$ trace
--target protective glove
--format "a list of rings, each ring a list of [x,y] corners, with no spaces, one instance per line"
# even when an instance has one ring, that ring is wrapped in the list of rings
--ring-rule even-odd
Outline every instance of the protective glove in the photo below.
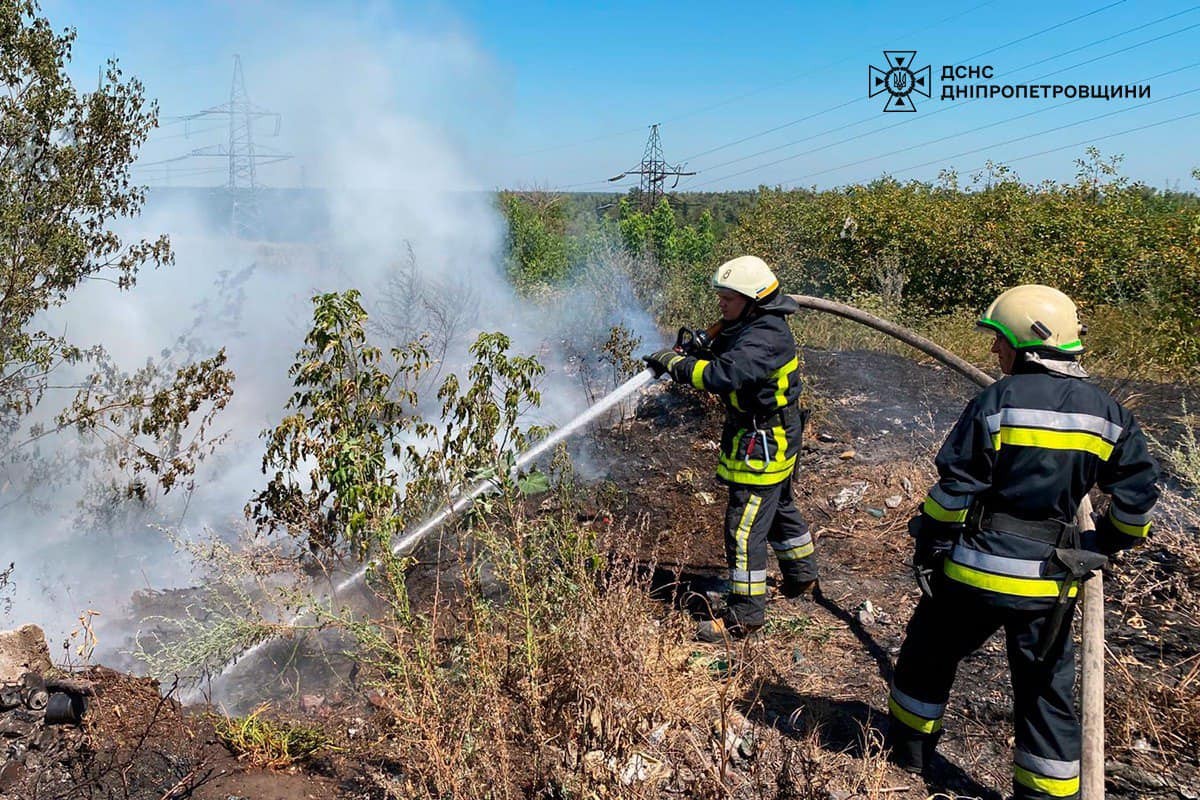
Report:
[[[1108,515],[1093,511],[1092,517],[1096,529],[1089,537],[1085,531],[1082,540],[1081,547],[1110,557],[1137,544],[1138,540],[1133,537],[1127,536],[1116,529]]]
[[[670,369],[675,363],[683,358],[683,356],[670,349],[661,350],[649,355],[642,356],[642,359],[654,373],[655,378],[661,377],[664,373],[668,373]]]
[[[923,514],[909,520],[908,530],[915,540],[915,545],[912,564],[916,582],[925,596],[932,598],[941,582],[943,571],[942,564],[953,548],[953,540],[940,537],[925,527]]]

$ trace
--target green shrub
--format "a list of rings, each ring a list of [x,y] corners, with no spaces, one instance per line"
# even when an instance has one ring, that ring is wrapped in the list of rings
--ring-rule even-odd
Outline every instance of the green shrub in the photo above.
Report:
[[[499,199],[500,207],[507,221],[506,266],[509,280],[518,291],[529,293],[557,284],[566,278],[571,260],[566,228],[567,222],[563,207],[557,196],[540,193],[521,193],[503,192]]]

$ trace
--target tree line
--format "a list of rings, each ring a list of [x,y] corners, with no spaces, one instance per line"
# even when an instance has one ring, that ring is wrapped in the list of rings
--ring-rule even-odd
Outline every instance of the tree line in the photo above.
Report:
[[[587,242],[606,235],[634,253],[650,256],[654,274],[638,280],[657,289],[652,308],[662,325],[693,324],[712,315],[707,282],[719,260],[743,253],[759,254],[776,269],[787,290],[854,302],[865,297],[892,315],[934,320],[940,315],[976,313],[1008,286],[1030,282],[1054,285],[1075,298],[1086,315],[1118,327],[1128,349],[1151,359],[1169,376],[1193,380],[1200,356],[1200,196],[1156,189],[1120,175],[1120,157],[1105,157],[1091,147],[1077,160],[1075,181],[1027,183],[1006,166],[993,164],[966,182],[949,170],[932,182],[882,177],[871,182],[823,190],[761,187],[754,192],[681,195],[663,198],[652,210],[642,210],[635,196],[539,195],[535,204],[526,193],[501,192],[500,205],[509,222],[508,273],[518,288],[569,280],[589,251]],[[548,259],[556,259],[553,271],[541,267]]]

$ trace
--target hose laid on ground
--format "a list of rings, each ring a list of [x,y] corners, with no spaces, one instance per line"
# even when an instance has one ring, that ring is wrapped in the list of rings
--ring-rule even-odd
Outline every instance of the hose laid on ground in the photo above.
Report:
[[[991,376],[937,344],[901,326],[851,306],[821,298],[803,295],[788,295],[803,308],[820,311],[843,317],[867,326],[891,336],[931,356],[957,371],[981,387],[989,386],[994,380]]]
[[[1103,580],[1101,571],[1096,569],[1082,585],[1082,682],[1081,695],[1083,746],[1081,766],[1081,800],[1104,800],[1104,665]],[[903,327],[851,306],[821,298],[803,295],[788,295],[803,308],[833,314],[862,324],[889,335],[935,358],[983,388],[994,382],[992,377],[942,347]],[[1090,498],[1085,495],[1077,513],[1076,522],[1082,532],[1094,530]]]

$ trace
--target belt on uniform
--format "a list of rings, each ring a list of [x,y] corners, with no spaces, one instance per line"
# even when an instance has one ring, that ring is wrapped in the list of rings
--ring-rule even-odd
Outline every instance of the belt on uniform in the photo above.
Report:
[[[730,420],[740,427],[751,429],[763,430],[778,427],[787,427],[792,421],[798,417],[803,427],[808,417],[808,411],[799,409],[794,405],[789,405],[775,411],[764,417],[738,412],[730,415]]]
[[[1102,568],[1108,561],[1102,554],[1082,549],[1077,525],[1057,520],[1026,520],[999,512],[981,511],[976,528],[1013,534],[1048,544],[1054,549],[1047,562],[1065,571],[1055,603],[1040,633],[1035,648],[1035,656],[1040,663],[1046,661],[1052,653],[1061,652],[1063,635],[1069,635],[1069,618],[1075,605],[1070,600],[1070,590],[1079,581],[1084,579],[1094,570]]]
[[[977,525],[979,529],[1009,533],[1043,542],[1056,547],[1076,540],[1077,526],[1073,523],[1068,523],[1056,520],[1026,520],[1000,512],[985,512],[981,514]]]

